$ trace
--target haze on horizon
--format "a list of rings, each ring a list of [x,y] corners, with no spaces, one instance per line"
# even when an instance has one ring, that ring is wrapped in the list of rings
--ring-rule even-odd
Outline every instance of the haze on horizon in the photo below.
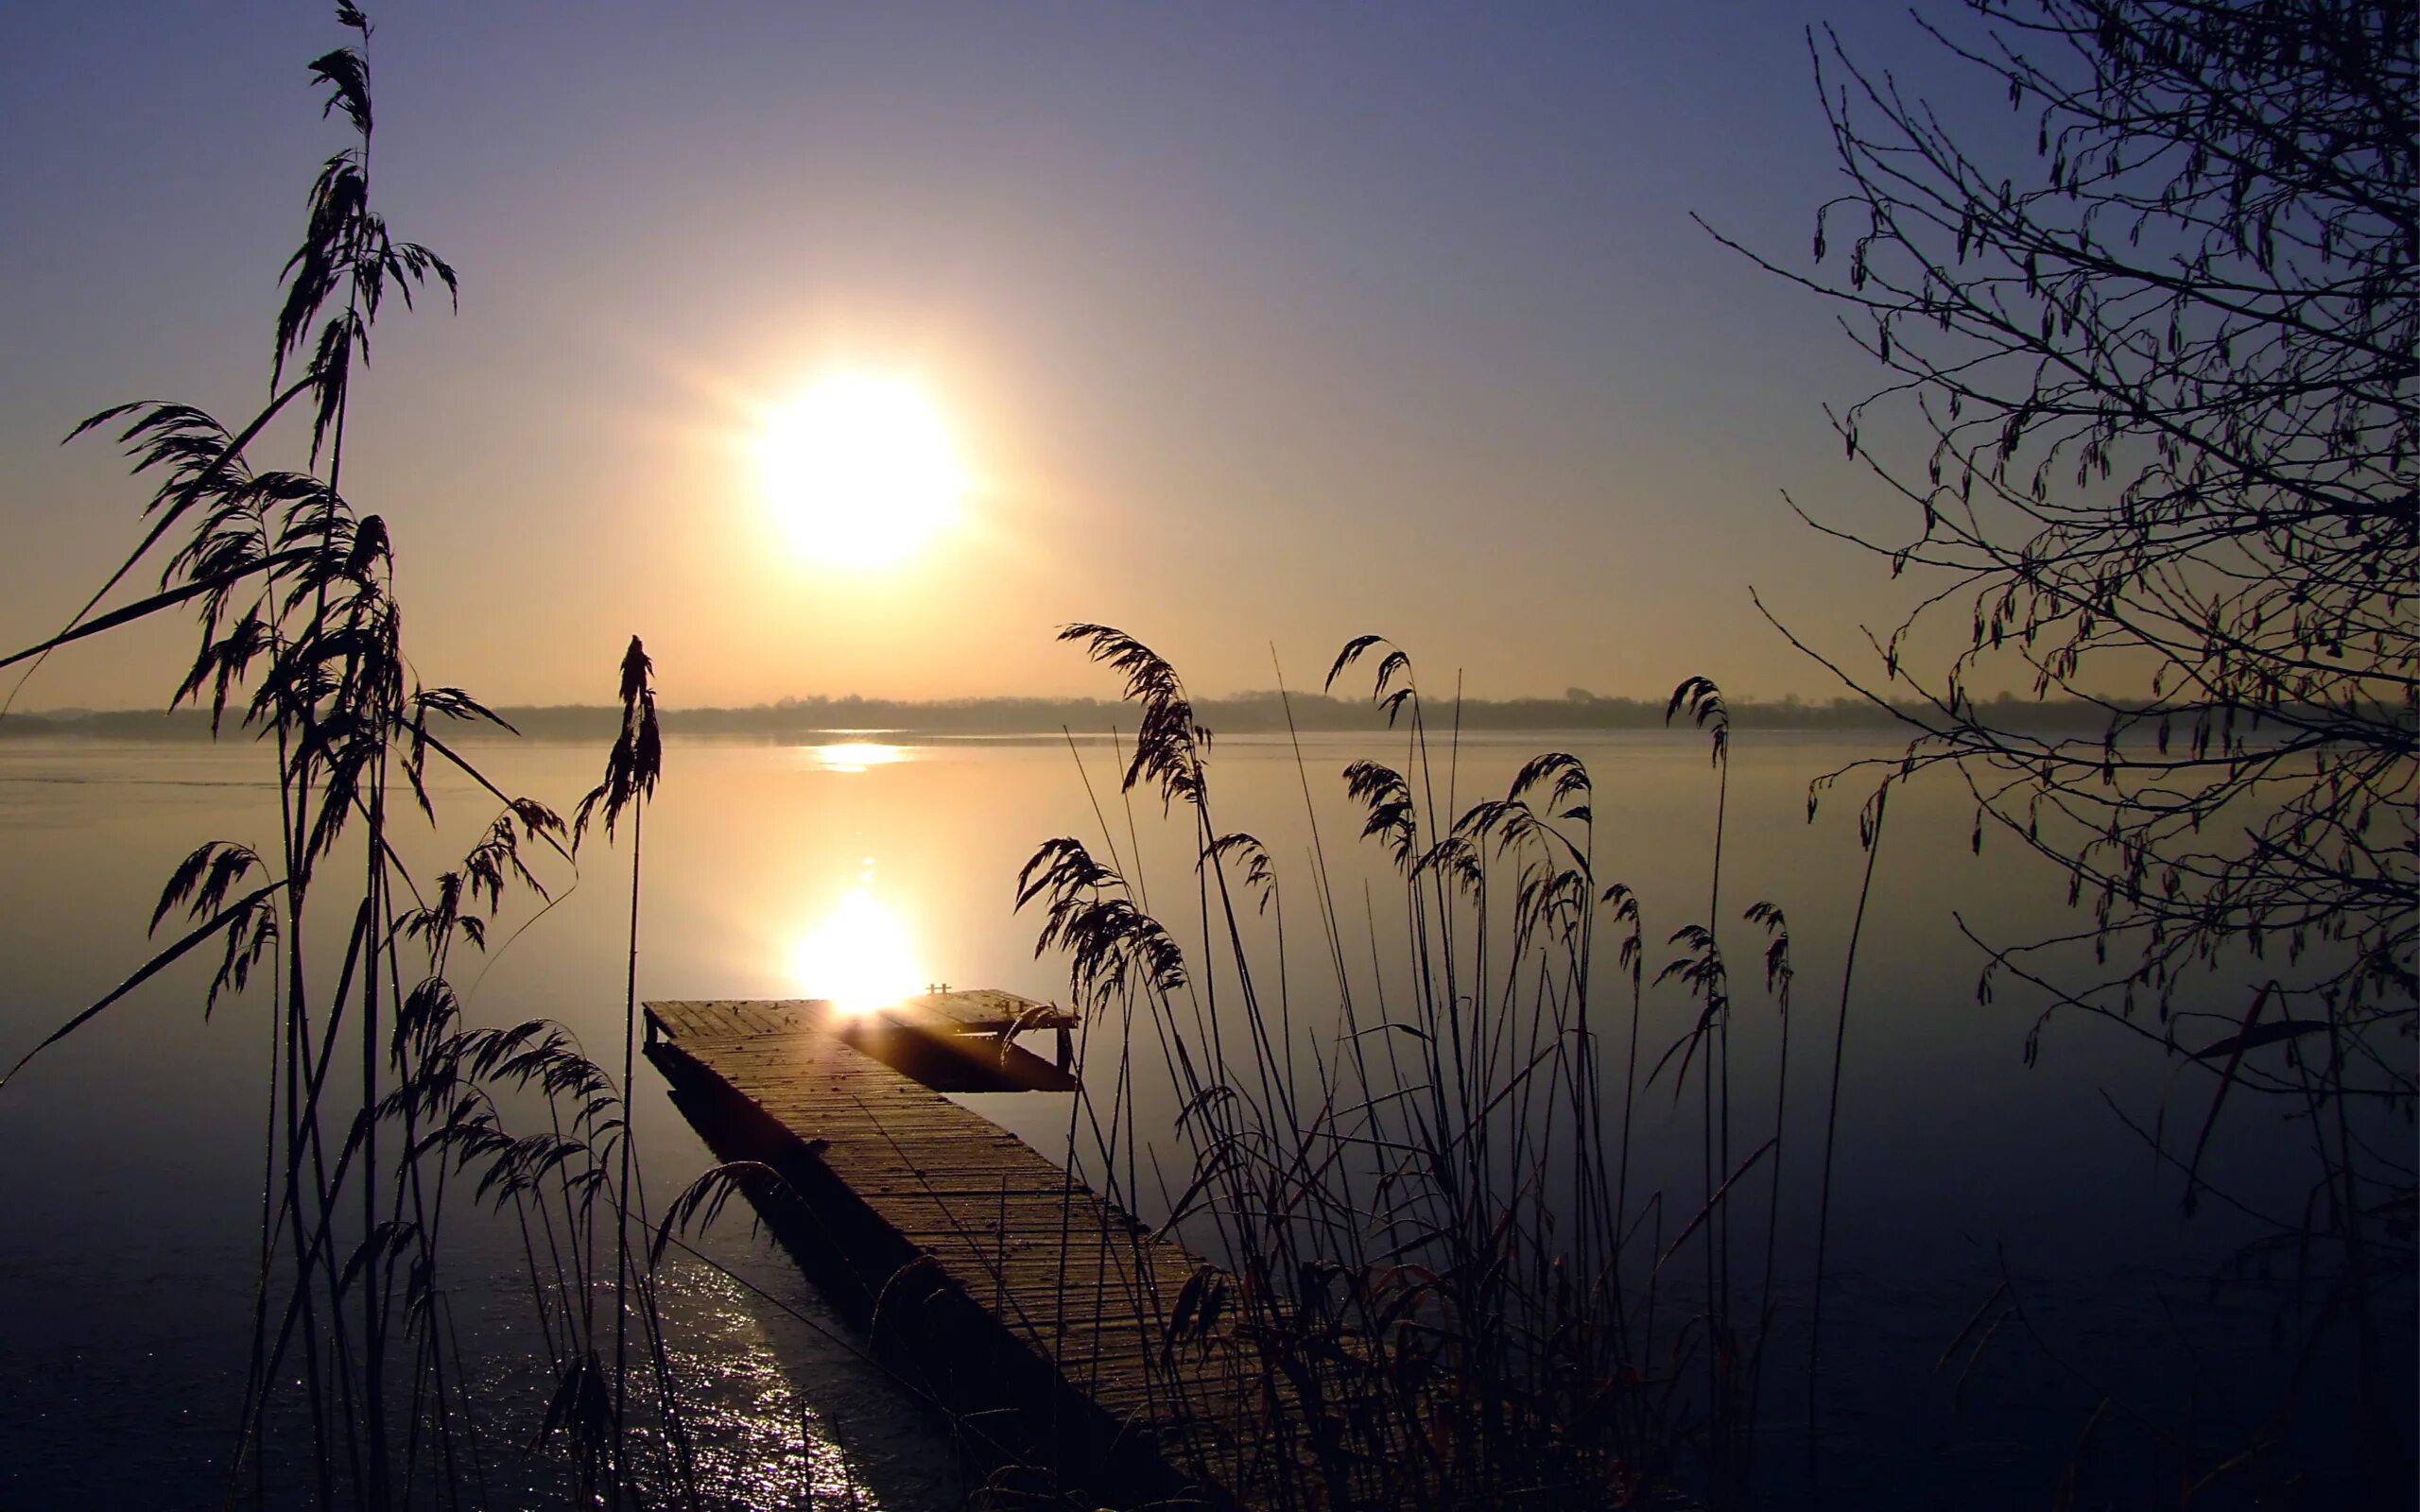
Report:
[[[398,235],[428,243],[462,273],[462,301],[382,319],[343,481],[357,508],[389,518],[418,673],[500,705],[604,702],[627,635],[645,635],[668,704],[737,707],[818,693],[910,699],[1114,694],[1113,680],[1052,637],[1069,620],[1117,624],[1167,653],[1206,696],[1271,686],[1314,687],[1347,635],[1382,631],[1475,696],[1657,696],[1697,672],[1745,696],[1830,698],[1839,689],[1754,615],[1747,589],[1839,650],[1893,603],[1877,564],[1796,523],[1779,494],[1851,523],[1895,517],[1821,411],[1862,395],[1876,372],[1818,305],[1715,245],[1687,216],[1803,263],[1814,210],[1837,183],[1803,33],[1829,18],[1855,52],[1926,87],[1953,76],[1896,6],[1775,1],[1701,14],[1644,6],[1484,11],[1113,11],[1056,8],[589,7],[578,20],[451,2],[376,11],[377,192]],[[0,13],[0,245],[9,249],[0,293],[0,639],[9,650],[55,632],[135,539],[145,494],[106,440],[56,443],[85,414],[136,397],[247,413],[266,384],[276,271],[300,230],[304,188],[339,133],[318,121],[304,64],[334,42],[318,6],[129,11],[32,0]],[[810,550],[769,505],[763,437],[833,372],[896,378],[928,400],[963,483],[952,510],[912,541]],[[19,708],[159,706],[184,667],[187,631],[167,624],[63,650],[22,693]]]

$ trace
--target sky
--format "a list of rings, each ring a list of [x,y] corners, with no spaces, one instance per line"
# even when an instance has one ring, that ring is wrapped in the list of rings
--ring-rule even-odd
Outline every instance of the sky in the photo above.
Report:
[[[1857,55],[1956,99],[1964,83],[1897,6],[1870,4],[1184,7],[423,2],[373,6],[374,195],[397,235],[429,244],[461,272],[461,300],[383,319],[350,431],[345,491],[393,529],[407,647],[420,677],[506,704],[609,701],[626,637],[644,636],[670,705],[745,704],[814,694],[924,698],[1115,691],[1052,631],[1071,620],[1116,624],[1165,652],[1203,695],[1317,682],[1347,636],[1378,631],[1410,650],[1426,682],[1485,696],[1657,695],[1701,672],[1740,697],[1838,691],[1754,613],[1750,587],[1808,638],[1843,652],[1893,602],[1883,566],[1801,525],[1782,501],[1895,535],[1898,513],[1842,451],[1823,412],[1864,396],[1877,373],[1818,301],[1718,246],[1689,216],[1806,267],[1814,209],[1838,187],[1804,32],[1828,19]],[[350,38],[312,3],[137,6],[17,0],[0,21],[0,638],[10,650],[56,631],[136,538],[144,495],[106,442],[57,443],[83,415],[128,398],[185,399],[238,424],[266,393],[278,269],[299,237],[310,176],[347,135],[320,114],[306,62]],[[822,558],[771,503],[768,418],[836,372],[913,387],[947,435],[964,486],[953,517],[895,562]],[[192,650],[182,622],[105,638],[56,656],[18,697],[25,709],[161,705]],[[298,461],[288,435],[255,460]]]

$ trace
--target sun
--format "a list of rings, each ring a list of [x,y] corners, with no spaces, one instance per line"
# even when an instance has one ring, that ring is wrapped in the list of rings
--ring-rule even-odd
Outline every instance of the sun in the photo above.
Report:
[[[828,374],[766,418],[759,452],[766,499],[804,554],[838,565],[873,568],[900,561],[956,518],[965,481],[948,428],[923,387],[906,378],[860,372]]]
[[[923,990],[925,981],[909,930],[901,917],[873,895],[870,869],[815,929],[795,942],[791,954],[791,974],[800,988],[812,997],[826,999],[842,1014],[865,1013]]]

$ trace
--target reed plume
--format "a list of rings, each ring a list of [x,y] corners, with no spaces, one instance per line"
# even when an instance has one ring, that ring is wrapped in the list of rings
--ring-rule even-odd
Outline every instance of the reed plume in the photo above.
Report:
[[[465,1202],[505,1220],[521,1238],[536,1326],[557,1381],[538,1438],[568,1434],[579,1493],[609,1474],[619,1496],[635,1471],[622,1452],[635,1413],[619,1373],[623,1319],[635,1314],[663,1360],[651,1292],[617,1313],[616,1373],[608,1390],[591,1324],[601,1208],[614,1207],[619,1304],[631,1270],[619,1215],[631,1203],[627,1050],[621,1089],[560,1027],[534,1020],[503,1029],[472,1026],[448,976],[461,949],[485,952],[495,919],[519,897],[551,901],[544,870],[569,864],[589,807],[570,830],[544,802],[505,792],[456,746],[455,727],[511,728],[462,689],[422,685],[407,655],[394,586],[395,532],[385,516],[356,513],[344,490],[357,372],[380,316],[458,281],[443,258],[392,235],[372,194],[372,24],[356,7],[339,3],[334,14],[352,41],[313,60],[308,76],[348,139],[315,176],[271,334],[268,399],[239,425],[174,401],[122,404],[87,418],[69,436],[112,435],[149,489],[131,548],[60,632],[0,661],[37,669],[54,648],[175,610],[192,614],[199,642],[170,704],[206,706],[215,736],[233,723],[269,761],[278,802],[272,836],[204,841],[172,871],[150,916],[154,934],[177,919],[182,932],[22,1057],[0,1086],[187,955],[216,948],[204,1013],[258,1008],[270,1042],[251,1337],[229,1481],[231,1498],[249,1471],[268,1496],[265,1435],[298,1410],[307,1421],[310,1490],[320,1504],[398,1507],[473,1495],[496,1453],[476,1363],[463,1356],[448,1310],[445,1256]],[[417,879],[397,852],[397,826],[412,814],[438,825],[432,768],[458,774],[497,804],[453,868]],[[643,657],[632,643],[640,705],[609,764],[629,791],[608,794],[607,821],[652,788],[658,751]],[[146,567],[157,567],[157,589],[107,610],[101,606]],[[681,1440],[668,1372],[657,1370],[655,1413]],[[283,442],[301,454],[301,467],[256,466],[254,454]],[[669,1462],[660,1483],[679,1496],[690,1482]],[[537,1132],[512,1132],[514,1114],[535,1114]]]
[[[1639,898],[1598,878],[1597,776],[1576,755],[1547,751],[1523,764],[1503,794],[1451,811],[1455,746],[1433,740],[1410,655],[1376,635],[1349,640],[1329,669],[1328,687],[1359,666],[1402,747],[1396,759],[1358,758],[1340,775],[1396,890],[1412,974],[1408,995],[1357,984],[1340,949],[1342,913],[1314,830],[1312,906],[1337,984],[1334,1013],[1295,1016],[1287,988],[1271,1003],[1250,983],[1283,982],[1290,888],[1256,838],[1212,825],[1209,740],[1171,663],[1125,631],[1081,624],[1062,633],[1119,673],[1143,719],[1121,785],[1151,792],[1197,836],[1193,930],[1152,911],[1129,877],[1069,835],[1040,845],[1018,877],[1017,903],[1042,911],[1036,953],[1062,952],[1086,1026],[1124,1026],[1079,1091],[1070,1167],[1127,1195],[1151,1191],[1158,1160],[1181,1148],[1191,1163],[1158,1190],[1166,1227],[1192,1234],[1221,1268],[1198,1274],[1161,1322],[1166,1391],[1201,1389],[1173,1361],[1226,1349],[1261,1389],[1270,1451],[1250,1494],[1287,1506],[1442,1505],[1497,1497],[1509,1474],[1541,1505],[1641,1504],[1685,1483],[1728,1505],[1754,1494],[1754,1379],[1773,1313],[1786,1060],[1771,1136],[1727,1164],[1727,977],[1711,924],[1688,924],[1671,936],[1689,951],[1661,975],[1699,998],[1696,1021],[1656,1068],[1700,1075],[1706,1181],[1672,1238],[1665,1238],[1664,1194],[1634,1193],[1632,1142],[1648,988]],[[1766,1260],[1754,1307],[1738,1313],[1721,1263],[1729,1211],[1748,1183],[1766,1177]],[[1155,1144],[1135,1132],[1136,1051],[1158,1045],[1181,1110]],[[1620,1055],[1604,1054],[1595,940],[1611,928],[1630,1003]],[[1683,1256],[1707,1272],[1705,1298],[1677,1332],[1656,1314],[1660,1276]],[[1728,759],[1728,713],[1712,683],[1691,679],[1674,701],[1713,735],[1718,771]],[[1778,910],[1760,903],[1746,916],[1773,933],[1767,975],[1786,1006],[1789,954]],[[1255,902],[1246,914],[1222,905],[1238,889]]]

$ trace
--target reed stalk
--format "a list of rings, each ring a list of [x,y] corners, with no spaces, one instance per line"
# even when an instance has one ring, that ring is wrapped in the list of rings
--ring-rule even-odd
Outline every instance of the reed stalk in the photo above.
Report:
[[[1698,1068],[1705,1178],[1691,1218],[1665,1241],[1662,1194],[1633,1190],[1638,1055],[1648,995],[1637,897],[1596,879],[1595,778],[1576,757],[1552,752],[1526,763],[1505,794],[1443,814],[1461,784],[1459,737],[1434,745],[1408,656],[1374,636],[1348,642],[1327,681],[1370,658],[1374,698],[1403,732],[1404,769],[1356,760],[1344,782],[1392,870],[1410,976],[1401,994],[1389,988],[1374,907],[1367,988],[1344,959],[1345,924],[1298,739],[1315,909],[1336,998],[1332,1012],[1298,1012],[1284,958],[1288,894],[1260,841],[1213,823],[1211,744],[1173,667],[1123,631],[1080,625],[1063,633],[1123,677],[1141,721],[1121,786],[1159,794],[1198,854],[1191,949],[1158,921],[1110,837],[1108,865],[1073,836],[1046,841],[1020,875],[1019,904],[1045,913],[1038,951],[1063,950],[1091,1046],[1101,1023],[1127,1027],[1106,1053],[1091,1049],[1070,1125],[1070,1162],[1113,1194],[1159,1190],[1167,1225],[1214,1258],[1162,1320],[1170,1349],[1206,1350],[1254,1380],[1271,1450],[1243,1493],[1279,1506],[1390,1507],[1501,1501],[1512,1477],[1536,1505],[1578,1507],[1630,1503],[1685,1484],[1726,1505],[1750,1498],[1754,1383],[1775,1283],[1779,1180],[1767,1192],[1767,1262],[1757,1307],[1737,1316],[1722,1263],[1729,1207],[1758,1160],[1778,1155],[1788,1091],[1785,1068],[1771,1135],[1728,1168],[1727,990],[1712,929],[1692,924],[1672,936],[1690,951],[1665,970],[1703,1001],[1694,1024],[1657,1067]],[[1593,953],[1600,908],[1617,934],[1632,1001],[1619,1073],[1598,1054]],[[1182,1110],[1170,1137],[1136,1142],[1137,1050],[1153,1044]],[[1706,1268],[1709,1288],[1693,1322],[1669,1340],[1657,1331],[1658,1277],[1674,1262]],[[1726,767],[1727,718],[1710,682],[1694,712]],[[1183,1153],[1191,1169],[1156,1182],[1162,1157]],[[1171,1371],[1160,1388],[1181,1396],[1201,1383]],[[1651,1256],[1628,1266],[1623,1255],[1651,1236]],[[1728,781],[1718,789],[1718,847]]]
[[[1859,821],[1866,860],[1843,964],[1825,1115],[1825,1126],[1819,1191],[1813,1292],[1809,1327],[1807,1379],[1808,1428],[1806,1443],[1806,1492],[1810,1508],[1821,1505],[1819,1408],[1822,1328],[1827,1276],[1826,1261],[1840,1100],[1854,971],[1876,868],[1890,788],[1887,781],[1876,788]]]
[[[265,1016],[263,1176],[251,1344],[227,1487],[279,1498],[262,1445],[296,1413],[308,1422],[310,1495],[320,1506],[451,1504],[487,1481],[478,1405],[446,1302],[444,1244],[464,1200],[510,1212],[519,1231],[538,1332],[560,1372],[540,1440],[570,1443],[567,1477],[584,1489],[605,1466],[619,1497],[634,1483],[622,1448],[642,1409],[627,1383],[628,1327],[635,1320],[663,1361],[654,1290],[634,1274],[623,1218],[636,1191],[627,1105],[635,1006],[633,954],[620,1088],[555,1024],[472,1027],[446,977],[457,942],[479,951],[508,895],[550,896],[533,865],[571,864],[577,835],[544,803],[503,792],[444,738],[452,724],[510,728],[465,692],[418,683],[401,639],[389,525],[345,500],[354,376],[380,314],[457,281],[452,267],[425,248],[397,239],[372,205],[370,20],[342,0],[334,14],[353,41],[314,60],[310,77],[350,138],[315,178],[303,240],[286,265],[267,403],[233,428],[191,404],[133,403],[93,415],[71,434],[109,431],[153,489],[135,545],[59,634],[3,658],[37,670],[53,648],[175,610],[195,616],[199,646],[171,702],[207,705],[216,734],[231,717],[274,761],[275,842],[204,841],[174,870],[151,917],[155,934],[175,915],[190,927],[9,1068],[0,1086],[184,957],[218,954],[203,1007],[250,999]],[[397,824],[409,809],[439,822],[426,773],[431,760],[465,777],[500,805],[452,869],[415,879],[396,850]],[[607,1389],[595,1329],[596,1248],[610,1215],[616,1275],[615,1372]],[[102,604],[147,563],[161,570],[162,590],[112,610]],[[652,1414],[680,1437],[669,1372],[658,1368]],[[314,945],[324,915],[345,922],[333,962]],[[646,701],[643,798],[654,780],[652,695]],[[277,446],[300,453],[301,467],[261,467],[254,455]],[[510,1133],[507,1113],[537,1113],[544,1133]],[[632,951],[636,937],[637,829],[633,824]]]

